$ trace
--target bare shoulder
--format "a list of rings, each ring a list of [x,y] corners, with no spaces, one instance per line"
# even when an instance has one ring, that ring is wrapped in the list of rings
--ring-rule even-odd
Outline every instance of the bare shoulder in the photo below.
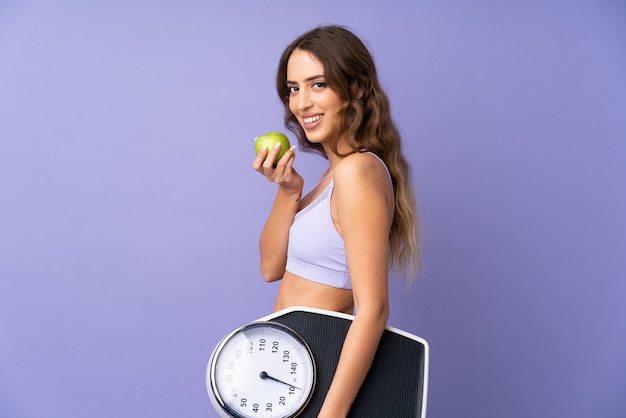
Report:
[[[363,182],[371,184],[376,184],[380,186],[389,185],[389,174],[383,162],[376,156],[368,152],[357,152],[346,157],[337,165],[334,171],[334,175],[335,183],[354,184],[358,184]]]
[[[336,165],[333,176],[335,185],[331,205],[331,212],[340,232],[345,239],[354,228],[373,223],[383,227],[385,237],[391,224],[394,211],[394,201],[393,190],[389,175],[385,166],[379,158],[371,153],[359,152],[346,157]],[[380,222],[381,219],[387,219],[389,223]]]

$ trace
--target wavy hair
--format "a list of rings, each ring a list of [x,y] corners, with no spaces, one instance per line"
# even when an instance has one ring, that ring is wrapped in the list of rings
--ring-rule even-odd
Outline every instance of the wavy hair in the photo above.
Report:
[[[414,278],[421,265],[419,248],[417,212],[411,178],[410,167],[402,151],[401,137],[392,119],[388,97],[380,85],[373,57],[362,41],[349,30],[339,25],[318,26],[294,40],[284,51],[279,62],[276,80],[277,93],[284,106],[285,114],[284,121],[287,128],[296,135],[301,150],[318,153],[327,158],[326,154],[321,144],[308,142],[304,131],[289,108],[289,89],[287,85],[287,65],[292,53],[297,49],[309,52],[323,64],[325,83],[343,99],[344,104],[333,130],[331,149],[336,153],[338,137],[345,135],[353,151],[366,149],[378,155],[385,163],[391,174],[395,199],[395,210],[389,237],[390,267],[394,270],[406,274],[409,282]]]

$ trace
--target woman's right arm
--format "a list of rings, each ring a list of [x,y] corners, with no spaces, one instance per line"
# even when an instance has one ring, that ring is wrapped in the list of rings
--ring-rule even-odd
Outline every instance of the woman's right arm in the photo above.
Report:
[[[280,148],[273,148],[269,153],[265,150],[260,151],[253,163],[253,168],[265,176],[268,180],[279,185],[271,212],[261,234],[259,243],[260,255],[260,268],[263,278],[269,282],[281,279],[284,273],[287,259],[287,247],[290,227],[299,208],[301,194],[303,187],[303,179],[293,168],[293,163],[295,159],[295,147],[291,147],[284,155],[274,168],[273,163]]]

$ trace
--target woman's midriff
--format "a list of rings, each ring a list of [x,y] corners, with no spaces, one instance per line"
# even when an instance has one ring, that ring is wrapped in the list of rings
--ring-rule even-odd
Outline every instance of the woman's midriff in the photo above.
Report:
[[[286,271],[281,282],[275,304],[274,310],[277,311],[290,307],[297,306],[309,307],[334,311],[352,314],[354,306],[352,290],[336,288],[305,279]]]

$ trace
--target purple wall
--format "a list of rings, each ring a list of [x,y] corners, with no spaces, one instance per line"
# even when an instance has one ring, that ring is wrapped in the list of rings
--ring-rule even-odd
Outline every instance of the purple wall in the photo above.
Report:
[[[348,24],[372,46],[413,166],[423,220],[424,275],[408,292],[400,279],[391,283],[392,325],[428,339],[432,350],[428,417],[580,417],[613,418],[626,416],[626,100],[626,4],[610,0],[497,2],[431,1],[395,4],[365,1],[299,3],[291,1],[66,1],[46,2],[5,0],[0,3],[0,417],[216,417],[204,389],[204,370],[212,348],[227,331],[271,312],[276,286],[265,284],[258,273],[257,239],[275,190],[251,169],[254,135],[283,128],[281,111],[273,90],[274,70],[281,50],[293,37],[322,22]],[[323,169],[317,156],[298,154],[299,169],[312,180]]]

